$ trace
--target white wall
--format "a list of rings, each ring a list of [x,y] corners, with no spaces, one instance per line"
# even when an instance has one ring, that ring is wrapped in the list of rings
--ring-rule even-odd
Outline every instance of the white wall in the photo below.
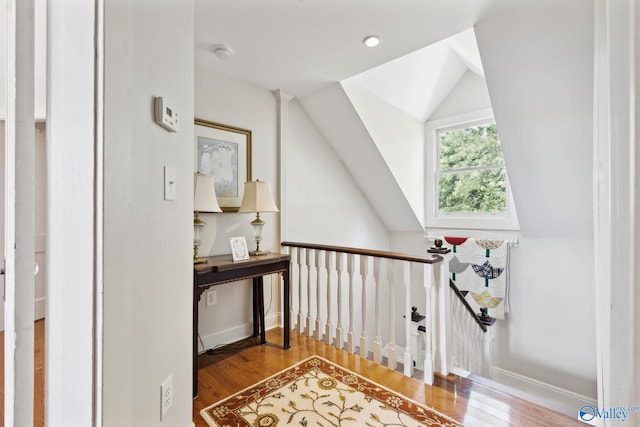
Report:
[[[6,119],[7,99],[7,92],[6,94],[7,84],[6,78],[7,64],[6,51],[7,35],[5,30],[6,26],[6,0],[0,0],[0,21],[2,24],[3,31],[0,31],[0,46],[3,46],[0,50],[0,119]]]
[[[425,201],[424,175],[425,171],[424,158],[425,154],[424,147],[425,131],[423,122],[400,110],[356,83],[352,78],[342,82],[343,87],[358,114],[403,192],[417,218],[422,222],[424,217]]]
[[[165,425],[189,427],[192,416],[192,272],[193,166],[194,159],[192,118],[194,102],[194,1],[166,0],[161,2],[149,1],[127,1],[105,2],[105,11],[104,256],[103,426],[148,426]],[[182,119],[179,132],[171,134],[153,122],[153,96],[165,96]],[[165,419],[160,421],[160,385],[169,375],[173,376],[173,405]],[[177,196],[175,201],[164,201],[163,166],[176,169]]]
[[[288,212],[287,239],[291,241],[367,248],[384,250],[388,249],[388,231],[336,153],[311,121],[298,101],[291,101],[289,111],[289,129],[288,162],[286,166],[288,181]]]
[[[575,17],[571,8],[553,9],[562,16],[566,13],[576,35],[567,36],[564,21],[557,17],[545,26],[544,35],[540,36],[538,12],[548,17],[544,7],[520,14],[514,7],[514,14],[480,22],[476,28],[480,51],[489,84],[469,72],[442,103],[432,118],[441,118],[491,106],[494,110],[504,149],[509,175],[518,177],[511,183],[521,226],[518,247],[511,249],[510,290],[511,312],[506,321],[498,321],[494,327],[494,364],[497,368],[595,399],[596,388],[593,256],[593,240],[589,225],[592,218],[590,156],[591,111],[588,85],[592,71],[587,52],[592,43],[588,15],[585,11]],[[576,203],[567,213],[565,206]],[[520,37],[516,43],[512,31]],[[429,230],[429,234],[437,234],[437,230]]]
[[[494,110],[500,133],[521,228],[520,246],[512,252],[511,294],[513,303],[509,324],[496,327],[496,365],[577,393],[592,398],[596,396],[596,368],[594,306],[595,284],[593,276],[592,181],[593,2],[568,0],[558,3],[526,4],[500,15],[491,16],[476,26],[476,34]]]
[[[499,368],[562,388],[592,398],[596,397],[595,311],[594,284],[592,268],[593,254],[593,240],[561,239],[520,237],[519,247],[511,249],[510,264],[510,312],[506,320],[495,322],[494,365]]]
[[[520,2],[509,9],[488,16],[475,26],[476,36],[502,144],[522,233],[533,237],[546,237],[593,238],[592,203],[592,182],[593,46],[593,0],[565,0],[560,1]]]
[[[280,206],[278,173],[279,167],[279,153],[277,143],[277,126],[276,97],[269,91],[239,81],[206,69],[196,63],[195,72],[195,117],[201,119],[252,130],[252,178],[270,182],[276,206]],[[250,280],[216,286],[218,304],[207,308],[205,295],[201,299],[199,309],[199,332],[207,348],[237,340],[251,334],[252,305]],[[229,237],[244,236],[251,250],[256,247],[250,222],[255,218],[255,214],[239,213],[220,213],[216,214],[201,214],[201,218],[208,223],[202,234],[202,242],[199,250],[200,256],[230,254]],[[264,213],[260,216],[267,223],[264,228],[261,248],[272,251],[279,251],[279,213]],[[267,319],[280,312],[280,298],[278,276],[265,278],[265,307],[271,307],[266,314]]]

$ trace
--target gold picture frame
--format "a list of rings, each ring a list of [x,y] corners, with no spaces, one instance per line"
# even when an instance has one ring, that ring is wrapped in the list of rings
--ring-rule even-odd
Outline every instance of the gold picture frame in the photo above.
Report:
[[[214,176],[217,200],[223,212],[237,212],[241,204],[244,190],[244,183],[251,180],[251,131],[249,130],[195,118],[195,171]]]

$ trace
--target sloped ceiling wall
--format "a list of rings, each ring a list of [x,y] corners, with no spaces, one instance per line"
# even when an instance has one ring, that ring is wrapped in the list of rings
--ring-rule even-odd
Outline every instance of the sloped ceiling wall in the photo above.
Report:
[[[424,179],[425,167],[424,161],[425,157],[424,143],[425,137],[424,123],[392,105],[351,81],[347,80],[341,84],[349,99],[379,152],[411,207],[416,218],[422,223],[424,217],[425,183]]]
[[[491,99],[500,135],[523,236],[548,237],[593,238],[592,173],[593,27],[593,2],[586,0],[568,0],[561,2],[515,2],[512,8],[487,17],[476,26],[476,35]]]
[[[427,121],[468,70],[483,78],[482,66],[473,30],[471,28],[457,34],[354,76],[344,81],[359,86],[386,101],[391,105],[423,122]]]
[[[353,174],[356,181],[390,231],[422,232],[425,206],[425,144],[424,123],[469,73],[481,80],[483,72],[473,30],[469,29],[446,39],[352,77],[301,100],[302,105]]]
[[[407,231],[418,232],[422,230],[422,225],[390,170],[388,166],[341,85],[337,83],[325,89],[304,98],[300,101],[306,112],[345,164],[389,231]]]

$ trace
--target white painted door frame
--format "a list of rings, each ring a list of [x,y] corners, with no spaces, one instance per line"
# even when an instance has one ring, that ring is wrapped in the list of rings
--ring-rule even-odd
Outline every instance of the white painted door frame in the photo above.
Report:
[[[604,410],[617,407],[639,406],[640,402],[640,333],[637,327],[640,320],[640,207],[638,200],[640,189],[640,162],[638,147],[638,102],[640,98],[639,77],[636,59],[640,53],[640,34],[637,27],[640,22],[640,6],[636,0],[595,0],[594,132],[594,226],[596,293],[596,323],[598,406]],[[598,418],[598,425],[617,425],[616,420]],[[629,414],[629,417],[640,417],[640,414]]]
[[[7,0],[6,6],[7,74],[7,108],[5,156],[5,367],[5,392],[4,425],[33,425],[34,355],[34,338],[33,334],[34,310],[34,187],[35,124],[34,115],[34,23],[35,9],[33,0]]]
[[[101,324],[102,230],[101,199],[102,177],[102,75],[103,1],[71,2],[64,0],[49,0],[47,25],[49,52],[47,63],[47,182],[48,186],[46,255],[47,259],[47,312],[45,364],[45,423],[49,426],[84,425],[101,426],[101,380],[102,328]],[[5,207],[6,294],[5,333],[5,399],[4,426],[33,425],[33,406],[34,238],[34,161],[35,139],[34,104],[34,0],[5,0],[7,48],[7,91]]]
[[[45,405],[45,425],[50,426],[101,426],[102,323],[102,191],[103,31],[103,0],[83,1],[49,0],[47,34],[48,43],[47,100],[48,195],[47,240],[47,293]]]

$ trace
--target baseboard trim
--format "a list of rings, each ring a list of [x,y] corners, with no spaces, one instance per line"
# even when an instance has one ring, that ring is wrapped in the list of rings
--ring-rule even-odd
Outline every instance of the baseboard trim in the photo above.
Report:
[[[493,376],[492,381],[511,388],[511,393],[540,405],[564,414],[573,418],[577,418],[579,408],[585,405],[597,406],[597,400],[593,398],[547,383],[504,369],[495,366],[492,368]]]
[[[249,337],[253,334],[253,323],[248,321],[242,324],[223,330],[214,332],[214,333],[200,336],[201,341],[198,342],[198,352],[201,353],[208,349],[214,348],[223,345],[230,344]],[[265,321],[266,331],[281,326],[281,321],[282,317],[281,313],[273,313],[265,316]],[[204,350],[202,347],[202,343],[204,343]]]

